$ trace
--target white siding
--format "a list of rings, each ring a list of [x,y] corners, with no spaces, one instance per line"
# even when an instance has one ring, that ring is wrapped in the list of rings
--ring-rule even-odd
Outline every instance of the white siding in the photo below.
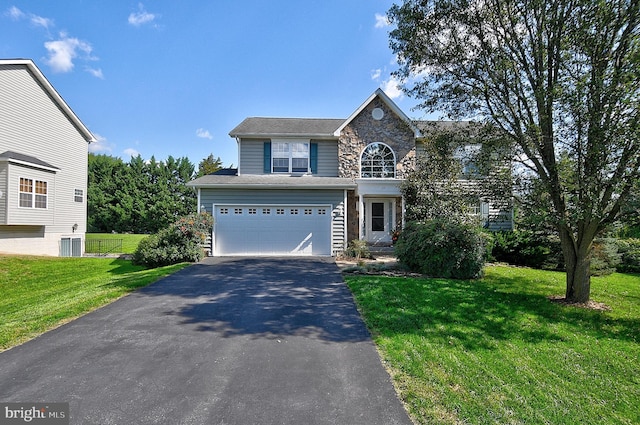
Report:
[[[86,208],[88,143],[70,119],[59,107],[35,78],[26,66],[16,66],[0,65],[0,152],[13,151],[37,158],[59,168],[55,174],[55,185],[49,199],[50,205],[54,206],[52,221],[45,227],[45,233],[58,235],[72,233],[72,226],[77,223],[78,227],[73,235],[83,238],[86,231]],[[3,225],[0,229],[0,251],[7,251],[12,245],[11,232]],[[74,188],[82,189],[85,194],[85,201],[81,203],[74,202]],[[7,194],[18,193],[18,187],[8,186]],[[44,236],[43,240],[34,240],[34,247],[45,240],[50,244],[54,243]],[[56,253],[58,248],[56,243],[56,247],[46,251]]]
[[[0,163],[0,225],[6,224],[6,220],[7,214],[6,215],[7,207],[7,183],[8,163]]]

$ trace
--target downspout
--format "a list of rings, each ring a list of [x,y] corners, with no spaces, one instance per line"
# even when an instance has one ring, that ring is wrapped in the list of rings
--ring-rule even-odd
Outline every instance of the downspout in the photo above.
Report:
[[[241,150],[241,139],[238,137],[236,137],[237,147],[237,158],[238,162],[237,169],[237,175],[240,176],[241,174],[240,152]]]

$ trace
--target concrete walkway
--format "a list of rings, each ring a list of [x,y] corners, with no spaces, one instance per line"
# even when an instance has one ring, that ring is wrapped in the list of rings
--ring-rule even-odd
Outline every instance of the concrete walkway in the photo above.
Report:
[[[259,259],[228,258],[205,260],[23,345],[0,354],[0,402],[70,402],[71,424],[411,424],[397,397],[337,267],[331,258]]]

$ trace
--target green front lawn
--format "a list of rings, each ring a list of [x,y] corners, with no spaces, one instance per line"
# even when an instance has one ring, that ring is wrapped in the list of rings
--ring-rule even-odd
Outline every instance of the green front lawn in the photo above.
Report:
[[[154,269],[146,269],[140,266],[133,266],[130,261],[99,258],[67,258],[12,256],[0,256],[0,338],[0,351],[12,347],[110,302],[138,288],[149,284],[186,266],[186,263]]]
[[[122,239],[122,249],[117,252],[119,254],[133,254],[137,247],[140,241],[144,238],[148,236],[144,234],[134,234],[100,233],[86,233],[84,237],[88,240],[93,239],[113,240]]]
[[[411,415],[417,423],[430,424],[585,424],[589,423],[640,424],[640,276],[619,274],[592,279],[592,299],[612,307],[611,311],[590,310],[553,304],[546,296],[564,294],[564,274],[530,269],[496,266],[489,267],[483,279],[475,281],[374,276],[345,276],[384,360]]]

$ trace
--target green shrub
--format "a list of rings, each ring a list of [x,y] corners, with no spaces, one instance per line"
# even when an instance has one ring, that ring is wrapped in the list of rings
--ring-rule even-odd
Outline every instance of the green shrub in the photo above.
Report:
[[[621,256],[620,264],[617,265],[617,271],[628,273],[640,273],[640,239],[617,239],[617,245],[618,251]]]
[[[141,240],[132,258],[133,264],[144,265],[151,268],[186,262],[196,262],[201,260],[204,256],[202,245],[210,231],[213,223],[211,215],[204,213],[187,215],[168,227]]]
[[[590,270],[592,276],[603,276],[608,275],[616,271],[617,267],[621,262],[621,255],[618,251],[617,243],[615,238],[599,238],[594,241],[592,251]]]
[[[512,231],[501,231],[494,234],[494,242],[492,251],[492,255],[495,261],[517,265],[543,269],[544,268],[558,268],[562,261],[562,253],[559,239],[548,235],[526,230],[514,230]]]
[[[350,241],[347,247],[344,252],[345,256],[352,258],[358,259],[365,258],[371,258],[371,254],[366,241],[357,239],[359,240],[354,240]]]
[[[453,278],[462,279],[477,278],[481,276],[487,255],[486,246],[489,240],[482,230],[469,225],[461,224],[444,219],[437,219],[421,223],[413,222],[408,224],[403,231],[396,245],[395,252],[399,261],[413,271],[435,277]]]

